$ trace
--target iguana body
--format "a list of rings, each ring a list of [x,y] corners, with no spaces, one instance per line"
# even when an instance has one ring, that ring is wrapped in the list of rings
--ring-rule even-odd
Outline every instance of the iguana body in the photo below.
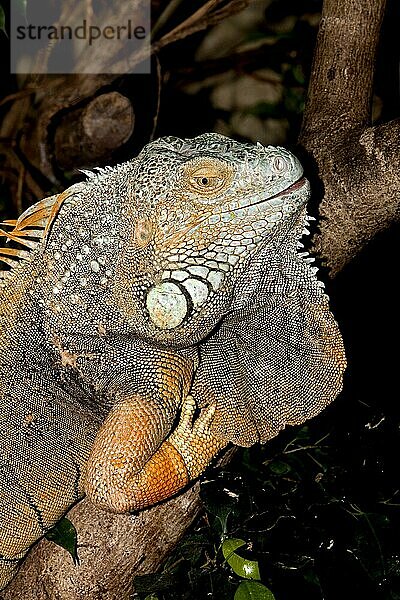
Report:
[[[324,408],[340,391],[345,361],[341,337],[328,306],[328,300],[307,258],[297,253],[304,227],[309,189],[298,160],[284,149],[240,144],[213,133],[190,140],[163,138],[146,146],[136,160],[104,170],[57,196],[42,201],[24,213],[6,236],[28,247],[28,251],[6,248],[1,253],[12,269],[4,273],[0,310],[0,441],[0,587],[7,584],[30,545],[40,538],[86,492],[99,507],[118,512],[137,510],[171,496],[197,476],[229,441],[244,446],[267,441],[287,424],[301,423]]]

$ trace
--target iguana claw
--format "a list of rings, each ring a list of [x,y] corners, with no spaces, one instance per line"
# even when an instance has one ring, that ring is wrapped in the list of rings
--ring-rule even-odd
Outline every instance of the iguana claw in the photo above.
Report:
[[[192,396],[188,394],[182,408],[182,412],[180,421],[177,427],[170,436],[167,441],[177,450],[183,459],[191,480],[197,478],[205,469],[212,459],[226,444],[212,434],[210,428],[215,411],[215,405],[211,404],[203,410],[195,421],[193,421],[196,405]]]

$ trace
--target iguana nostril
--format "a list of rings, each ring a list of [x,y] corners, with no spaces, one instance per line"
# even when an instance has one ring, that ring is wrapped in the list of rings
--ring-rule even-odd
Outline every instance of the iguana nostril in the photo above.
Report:
[[[189,309],[187,300],[185,294],[180,288],[178,284],[169,281],[165,281],[150,288],[147,295],[146,302],[146,306],[151,320],[159,329],[173,329],[180,325],[187,315]]]
[[[280,156],[276,156],[273,160],[272,167],[275,172],[278,173],[282,172],[286,167],[286,163],[285,159]]]

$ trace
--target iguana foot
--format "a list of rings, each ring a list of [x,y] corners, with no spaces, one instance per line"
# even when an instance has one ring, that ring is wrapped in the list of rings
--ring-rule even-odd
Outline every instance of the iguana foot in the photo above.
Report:
[[[194,479],[207,467],[211,460],[226,444],[213,436],[209,430],[215,408],[209,405],[193,423],[194,414],[196,407],[193,397],[188,395],[183,406],[179,424],[172,434],[155,451],[147,461],[143,461],[143,446],[154,437],[151,432],[157,428],[156,423],[148,418],[149,403],[143,400],[143,407],[147,408],[138,414],[139,398],[124,401],[115,406],[106,419],[97,436],[88,462],[85,488],[87,494],[93,503],[103,509],[115,512],[127,512],[144,508],[172,496]]]
[[[180,422],[166,442],[172,445],[183,459],[185,465],[189,476],[189,480],[197,478],[205,469],[213,458],[222,448],[226,446],[226,442],[222,441],[218,438],[212,435],[210,428],[215,412],[215,405],[210,405],[202,411],[195,421],[193,421],[196,405],[193,397],[188,395],[182,407]]]

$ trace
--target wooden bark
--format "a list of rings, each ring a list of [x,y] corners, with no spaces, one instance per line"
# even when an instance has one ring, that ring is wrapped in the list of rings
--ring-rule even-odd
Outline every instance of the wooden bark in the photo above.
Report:
[[[97,509],[86,499],[73,508],[68,515],[79,531],[78,552],[81,565],[75,566],[70,555],[63,549],[44,539],[31,552],[14,581],[0,595],[1,600],[99,600],[127,600],[131,597],[133,589],[133,576],[155,571],[161,562],[174,547],[198,514],[201,506],[198,493],[200,486],[196,485],[182,495],[161,505],[142,512],[135,516],[127,515],[114,515]]]
[[[399,219],[400,160],[399,156],[400,120],[371,128],[371,108],[374,67],[380,30],[385,8],[385,0],[325,0],[314,58],[300,141],[313,160],[316,173],[324,190],[323,198],[320,204],[319,232],[314,238],[314,248],[331,270],[332,276],[339,271],[378,233]]]
[[[75,169],[77,165],[91,165],[111,158],[113,151],[127,141],[132,134],[135,120],[133,108],[129,99],[116,91],[102,94],[94,98],[85,106],[70,112],[61,118],[54,137],[54,152],[57,165],[62,169]]]

